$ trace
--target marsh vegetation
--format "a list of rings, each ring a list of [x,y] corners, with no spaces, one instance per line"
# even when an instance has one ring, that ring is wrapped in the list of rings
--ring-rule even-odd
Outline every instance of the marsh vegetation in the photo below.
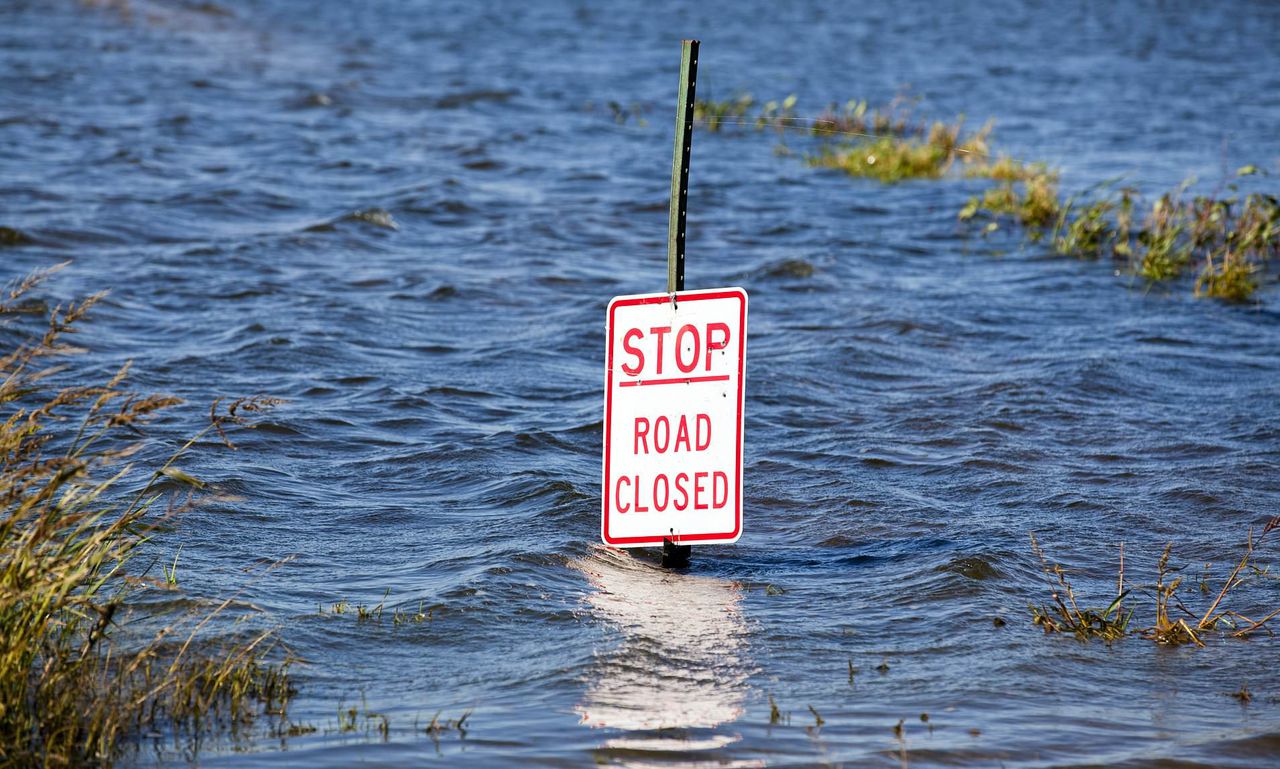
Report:
[[[1011,225],[1022,229],[1030,243],[1045,245],[1055,254],[1085,259],[1110,259],[1126,272],[1153,284],[1191,276],[1194,295],[1238,302],[1250,300],[1280,248],[1280,204],[1274,194],[1242,191],[1235,181],[1225,182],[1210,194],[1190,195],[1195,179],[1150,199],[1114,179],[1063,199],[1060,172],[1041,162],[1029,162],[992,152],[992,121],[975,130],[966,129],[964,117],[927,123],[913,117],[910,101],[900,97],[884,108],[870,108],[865,100],[850,100],[842,109],[830,104],[814,117],[799,115],[796,95],[761,103],[747,93],[722,101],[703,99],[695,103],[695,123],[713,133],[737,129],[813,136],[818,145],[804,157],[810,167],[838,170],[850,176],[889,184],[922,179],[973,178],[990,180],[994,184],[969,200],[957,213],[962,222],[981,223],[983,235]],[[1261,174],[1255,165],[1239,168],[1237,178]]]
[[[1173,543],[1166,544],[1156,564],[1156,581],[1152,583],[1133,583],[1125,576],[1124,545],[1120,545],[1115,595],[1105,608],[1084,608],[1062,564],[1049,562],[1035,536],[1031,535],[1031,547],[1050,580],[1050,603],[1030,606],[1033,623],[1048,633],[1068,633],[1081,640],[1099,639],[1111,642],[1134,634],[1163,645],[1193,644],[1202,648],[1211,632],[1237,639],[1260,633],[1273,634],[1267,624],[1280,614],[1280,607],[1252,618],[1229,606],[1229,600],[1251,575],[1267,576],[1270,569],[1258,567],[1254,560],[1256,551],[1270,533],[1280,527],[1280,517],[1273,517],[1264,524],[1256,536],[1252,527],[1248,531],[1242,553],[1217,590],[1212,590],[1210,582],[1212,564],[1206,564],[1198,580],[1199,592],[1209,601],[1202,610],[1193,610],[1184,599],[1184,568],[1171,565]],[[1153,603],[1150,625],[1132,630],[1130,624],[1135,612],[1132,603],[1125,603],[1135,595],[1148,595]]]
[[[1024,227],[1032,241],[1046,238],[1056,254],[1085,259],[1110,259],[1148,281],[1169,281],[1194,273],[1194,293],[1236,302],[1249,299],[1259,285],[1258,276],[1280,252],[1280,206],[1275,196],[1261,193],[1241,194],[1235,184],[1227,184],[1227,195],[1186,195],[1194,179],[1148,202],[1133,188],[1091,193],[1059,199],[1057,175],[1043,166],[1018,178],[1005,179],[979,197],[972,198],[958,216],[965,222],[983,216],[994,225],[1011,219]]]
[[[0,762],[13,766],[109,765],[144,733],[193,744],[212,734],[235,733],[251,727],[260,715],[283,724],[292,691],[289,656],[272,628],[255,623],[257,609],[237,596],[214,602],[179,599],[177,554],[158,576],[146,562],[158,563],[156,541],[198,497],[202,484],[179,468],[183,459],[202,436],[222,435],[275,402],[260,397],[213,405],[206,427],[153,469],[145,469],[157,447],[145,437],[147,424],[182,401],[172,396],[135,392],[128,387],[129,365],[99,383],[75,363],[86,359],[71,339],[103,294],[51,309],[32,293],[52,270],[12,283],[0,299],[0,323],[9,349],[0,359],[0,447],[0,696]]]

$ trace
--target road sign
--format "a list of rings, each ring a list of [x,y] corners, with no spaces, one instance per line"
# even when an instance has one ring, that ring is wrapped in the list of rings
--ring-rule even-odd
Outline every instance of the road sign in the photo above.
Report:
[[[610,546],[631,547],[661,544],[665,537],[683,545],[736,542],[742,531],[742,454],[747,294],[740,288],[724,288],[668,294],[622,296],[611,300],[607,313],[602,509],[602,540]]]

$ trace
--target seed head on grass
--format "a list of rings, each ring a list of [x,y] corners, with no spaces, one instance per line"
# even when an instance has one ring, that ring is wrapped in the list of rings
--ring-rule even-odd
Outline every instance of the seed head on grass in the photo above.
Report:
[[[161,480],[175,481],[194,492],[199,483],[175,467],[177,461],[213,424],[186,444],[159,469],[139,479],[140,491],[126,496],[121,489],[137,475],[128,461],[146,447],[144,428],[153,416],[182,402],[170,396],[134,393],[126,388],[127,364],[104,383],[82,383],[70,357],[85,350],[66,341],[103,294],[44,313],[27,312],[27,297],[52,270],[15,281],[0,302],[0,321],[30,338],[0,356],[0,760],[9,765],[109,765],[140,730],[158,729],[192,737],[239,728],[255,715],[282,715],[292,692],[285,663],[268,663],[278,642],[273,631],[209,638],[210,623],[235,609],[235,598],[190,614],[150,614],[133,600],[152,587],[177,589],[176,557],[165,581],[151,578],[135,559],[146,542],[176,511],[157,509]]]
[[[1124,553],[1122,544],[1115,599],[1105,610],[1080,608],[1072,586],[1060,564],[1050,564],[1033,534],[1031,538],[1033,551],[1041,561],[1044,572],[1051,577],[1051,603],[1031,607],[1033,623],[1043,628],[1046,633],[1071,633],[1081,640],[1100,638],[1109,641],[1124,637],[1132,632],[1157,643],[1168,645],[1194,644],[1203,648],[1206,634],[1226,626],[1232,638],[1243,638],[1258,632],[1271,632],[1267,624],[1280,614],[1279,608],[1256,620],[1223,606],[1229,595],[1245,581],[1246,568],[1258,569],[1252,562],[1256,549],[1272,531],[1280,528],[1280,516],[1269,519],[1255,539],[1251,528],[1246,539],[1244,552],[1213,600],[1203,612],[1193,612],[1178,595],[1184,579],[1175,575],[1179,569],[1170,566],[1173,543],[1166,545],[1157,563],[1157,581],[1153,588],[1155,615],[1152,626],[1136,631],[1127,629],[1134,611],[1124,607],[1123,601],[1135,589],[1145,592],[1147,587],[1127,588],[1124,573]],[[1201,592],[1207,593],[1207,571],[1200,578]]]
[[[1251,563],[1256,549],[1270,533],[1280,527],[1280,515],[1269,519],[1255,540],[1252,527],[1248,532],[1243,553],[1216,596],[1204,612],[1198,615],[1182,603],[1177,594],[1182,582],[1181,577],[1166,581],[1171,570],[1168,564],[1173,545],[1167,545],[1158,563],[1158,580],[1156,588],[1156,622],[1143,632],[1144,636],[1158,643],[1173,645],[1192,643],[1202,647],[1205,634],[1218,628],[1220,624],[1230,626],[1233,630],[1230,637],[1243,638],[1260,631],[1270,632],[1267,623],[1280,614],[1279,608],[1256,620],[1234,611],[1223,608],[1223,604],[1232,591],[1244,583],[1243,573]],[[1174,620],[1170,608],[1183,615]]]

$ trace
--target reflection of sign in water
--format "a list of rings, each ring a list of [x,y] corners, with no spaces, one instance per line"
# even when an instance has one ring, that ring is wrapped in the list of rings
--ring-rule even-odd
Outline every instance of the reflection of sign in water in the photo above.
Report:
[[[744,373],[747,297],[741,288],[679,292],[674,303],[668,294],[615,297],[608,308],[602,510],[602,540],[609,545],[627,547],[657,544],[674,535],[680,543],[727,543],[737,541],[742,531],[742,452]]]
[[[744,658],[746,629],[740,613],[740,591],[730,582],[709,577],[676,574],[633,559],[624,553],[596,548],[591,556],[573,565],[586,574],[595,590],[588,599],[594,614],[614,624],[623,634],[619,647],[601,656],[581,703],[575,708],[585,725],[633,732],[606,741],[606,747],[635,750],[714,750],[738,741],[739,735],[708,731],[701,734],[691,730],[709,730],[741,717],[747,693],[747,669]],[[754,763],[730,763],[726,766],[758,766]],[[656,733],[664,729],[680,729],[680,733]]]

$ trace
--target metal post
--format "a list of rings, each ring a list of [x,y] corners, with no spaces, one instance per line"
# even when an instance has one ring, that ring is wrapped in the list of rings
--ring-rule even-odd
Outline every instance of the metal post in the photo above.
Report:
[[[675,132],[675,142],[672,167],[669,212],[668,258],[668,294],[684,290],[685,227],[691,143],[692,139],[696,78],[699,40],[682,40],[681,64]]]
[[[682,40],[681,65],[677,106],[669,210],[668,258],[668,294],[684,291],[685,234],[687,200],[699,40]],[[679,544],[671,538],[663,538],[662,566],[681,567],[688,566],[691,553],[691,546]]]

